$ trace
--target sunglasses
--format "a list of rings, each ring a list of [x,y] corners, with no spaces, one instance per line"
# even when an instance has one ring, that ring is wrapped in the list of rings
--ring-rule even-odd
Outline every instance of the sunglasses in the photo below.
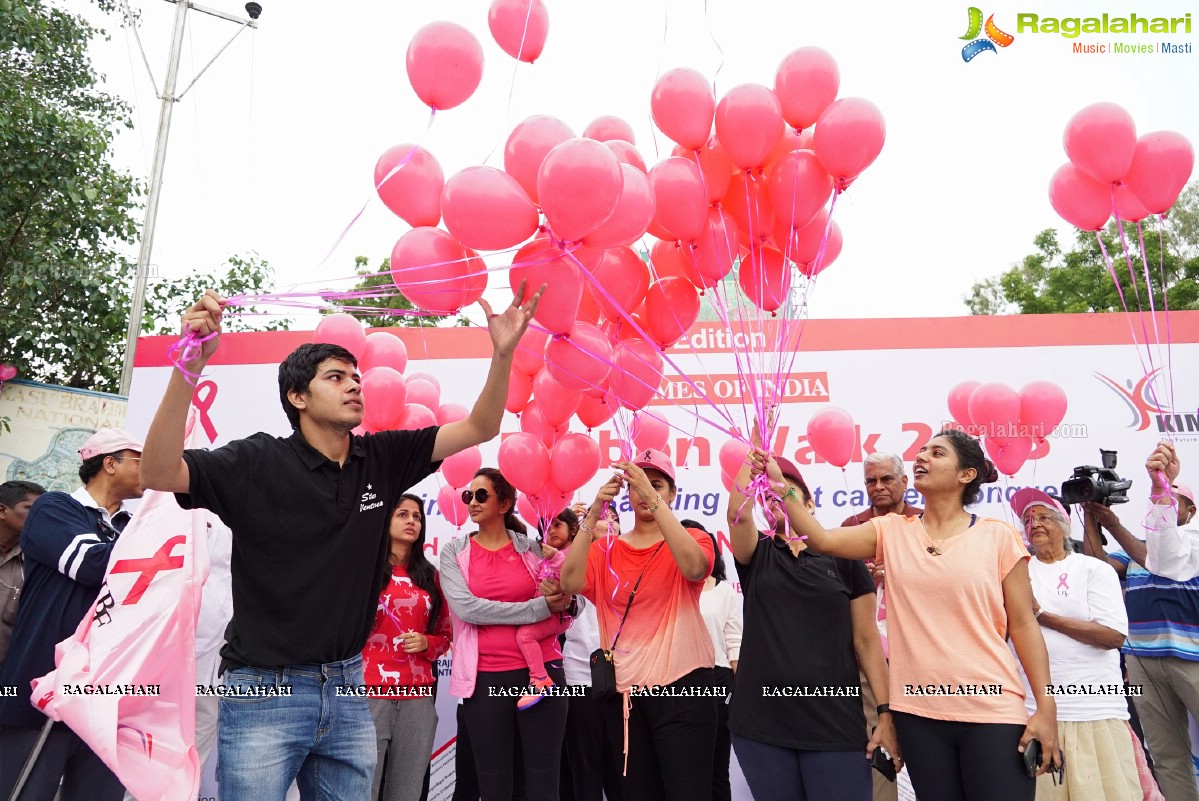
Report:
[[[468,489],[463,491],[461,495],[462,503],[469,504],[473,498],[478,504],[484,504],[492,495],[485,489],[481,488],[472,492]]]

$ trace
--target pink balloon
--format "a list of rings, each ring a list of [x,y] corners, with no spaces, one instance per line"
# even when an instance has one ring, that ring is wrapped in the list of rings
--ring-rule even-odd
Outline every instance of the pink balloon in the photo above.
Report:
[[[536,232],[539,220],[536,208],[515,178],[500,169],[473,165],[450,177],[442,191],[441,206],[447,230],[465,246],[484,250],[501,250],[513,247],[525,241]]]
[[[505,406],[507,411],[518,414],[525,410],[529,402],[533,389],[533,379],[527,374],[514,368],[510,373],[508,391]]]
[[[545,45],[548,29],[548,13],[541,0],[494,0],[489,9],[488,23],[492,36],[504,52],[522,62],[533,63],[541,54]]]
[[[620,163],[611,149],[599,142],[584,138],[575,138],[559,144],[550,151],[542,164],[538,175],[537,194],[543,211],[555,235],[565,242],[577,242],[598,229],[616,210],[623,188],[623,174]]]
[[[581,397],[578,392],[570,391],[556,380],[548,369],[542,369],[533,380],[533,393],[537,402],[537,406],[546,422],[555,427],[563,426],[577,410]]]
[[[513,129],[506,142],[504,152],[504,169],[516,179],[533,202],[538,202],[537,179],[540,168],[547,155],[554,147],[574,137],[574,133],[568,125],[553,116],[535,115],[524,120]]]
[[[722,473],[734,477],[738,474],[747,457],[750,447],[747,443],[734,439],[729,439],[721,447],[718,454],[718,460]]]
[[[827,227],[828,233],[823,264],[827,267],[839,254],[843,244],[843,237],[839,225],[834,221],[829,225],[828,209],[821,209],[807,226],[786,234],[785,225],[776,226],[774,238],[779,250],[793,261],[802,264],[810,264],[816,261]]]
[[[552,334],[565,334],[577,319],[583,292],[583,280],[578,267],[569,256],[563,256],[560,250],[547,240],[535,240],[522,247],[516,254],[509,276],[514,294],[523,280],[526,285],[526,296],[531,296],[542,285],[547,286],[533,318]]]
[[[821,115],[816,126],[812,144],[816,155],[825,171],[834,178],[838,189],[843,190],[878,157],[885,140],[885,123],[881,112],[875,104],[862,98],[842,98],[829,105]]]
[[[698,316],[700,305],[698,293],[693,284],[683,278],[673,276],[659,279],[650,286],[645,300],[645,321],[643,327],[657,345],[664,349],[674,344],[691,328]]]
[[[636,144],[633,129],[628,123],[619,117],[610,115],[606,115],[597,118],[590,123],[583,132],[583,137],[601,142],[612,140],[622,140],[632,145]]]
[[[783,157],[798,150],[811,148],[803,148],[799,147],[800,134],[786,127],[782,135],[768,156],[764,169],[768,177],[772,175],[776,165]],[[805,132],[809,141],[811,137],[810,132]]]
[[[432,411],[436,410],[440,404],[439,391],[433,384],[426,380],[409,376],[407,380],[407,404],[419,404]]]
[[[659,391],[663,374],[663,362],[658,349],[643,339],[632,338],[619,342],[615,348],[612,360],[616,367],[610,372],[609,383],[612,395],[619,401],[622,407],[635,410],[643,408]]]
[[[589,429],[596,428],[611,419],[616,409],[615,405],[609,404],[605,398],[595,398],[584,396],[581,400],[577,414],[579,421]]]
[[[694,266],[691,262],[689,245],[685,253],[679,242],[671,240],[655,240],[651,246],[649,259],[653,269],[653,273],[657,278],[672,277],[680,277],[690,281],[695,272]]]
[[[375,433],[368,429],[365,425],[359,425],[352,429],[351,430],[351,434],[355,436],[363,436],[369,433]],[[0,369],[0,377],[4,372]],[[8,380],[7,377],[1,380]]]
[[[1136,145],[1135,126],[1130,114],[1118,105],[1107,101],[1090,105],[1080,110],[1068,121],[1063,138],[1064,148],[1071,162],[1092,179],[1104,185],[1120,180],[1128,171],[1133,159]]]
[[[535,400],[529,402],[520,416],[520,425],[522,432],[535,436],[549,449],[566,430],[566,426],[555,426],[546,421]]]
[[[731,180],[729,189],[720,205],[736,223],[739,230],[750,244],[759,243],[770,235],[776,225],[776,220],[766,178],[759,169],[735,174]]]
[[[1022,387],[1019,393],[1021,434],[1033,437],[1042,438],[1049,436],[1056,427],[1064,418],[1067,408],[1067,396],[1059,386],[1049,381],[1034,381]]]
[[[1137,222],[1150,216],[1150,212],[1128,186],[1117,184],[1112,191],[1113,196],[1112,211],[1114,216],[1119,220]]]
[[[703,147],[711,133],[715,110],[715,101],[711,83],[701,74],[693,69],[677,68],[667,72],[658,79],[651,95],[651,112],[654,122],[665,135],[683,147],[693,151]]]
[[[651,449],[660,451],[665,449],[669,436],[669,428],[666,422],[658,417],[640,410],[634,414],[631,430],[631,437],[637,450]]]
[[[610,148],[622,164],[634,167],[644,175],[647,171],[646,163],[636,147],[628,142],[618,139],[612,139],[603,141],[605,146]]]
[[[825,206],[833,192],[833,180],[822,168],[813,151],[799,150],[781,157],[769,179],[769,195],[776,217],[780,218],[792,228],[802,228]]]
[[[572,492],[582,487],[595,475],[600,466],[601,456],[599,446],[591,437],[581,433],[566,433],[554,445],[550,455],[550,480],[552,485],[561,491]]]
[[[680,146],[673,149],[671,154],[696,162],[700,169],[709,203],[718,203],[727,193],[732,176],[736,169],[730,158],[716,138],[712,135],[705,146],[695,151],[690,151]]]
[[[975,435],[983,435],[1003,439],[1017,436],[1017,426],[1020,416],[1020,399],[1015,390],[1005,384],[994,382],[980,385],[971,394],[968,404],[968,412],[974,426]]]
[[[595,325],[585,322],[576,322],[565,336],[554,337],[548,344],[546,350],[546,364],[552,376],[567,389],[581,391],[601,383],[610,374],[613,355],[613,349],[604,333]]]
[[[722,280],[730,271],[739,249],[736,231],[736,226],[727,214],[719,208],[713,207],[708,211],[708,221],[692,252],[693,280],[698,280],[697,287],[703,288],[712,286]],[[684,259],[689,255],[684,252]]]
[[[548,333],[529,328],[521,338],[513,357],[513,369],[531,377],[536,375],[544,365],[544,350],[549,337]]]
[[[759,247],[751,249],[748,257],[741,260],[738,272],[738,282],[746,297],[761,310],[774,313],[788,298],[791,285],[791,264],[784,259],[781,253],[770,248]]]
[[[587,246],[604,248],[629,245],[642,237],[655,216],[656,203],[650,180],[643,171],[622,162],[623,185],[620,200],[613,214],[593,232],[583,239]]]
[[[518,497],[516,508],[518,516],[524,521],[534,527],[536,527],[538,520],[538,513],[534,507],[534,503],[530,495],[521,492]]]
[[[420,379],[427,382],[433,386],[439,395],[441,388],[440,380],[432,374],[427,372],[414,372],[407,375],[406,378],[409,382]],[[429,407],[434,409],[437,407]]]
[[[1013,476],[1024,464],[1030,457],[1033,447],[1032,439],[1028,437],[1014,437],[1006,439],[999,439],[987,437],[984,442],[986,451],[998,471],[1008,476]]]
[[[438,508],[447,521],[456,526],[461,527],[469,518],[469,508],[461,501],[461,490],[447,484],[440,489],[437,496],[437,502]]]
[[[1111,213],[1111,188],[1094,180],[1073,164],[1069,163],[1059,168],[1050,179],[1049,198],[1055,211],[1069,223],[1082,230],[1095,231],[1102,229]]]
[[[377,332],[366,335],[364,349],[359,361],[359,369],[364,372],[379,366],[389,367],[401,373],[405,370],[408,360],[406,347],[402,339],[397,335],[387,332]]]
[[[1170,131],[1158,131],[1142,135],[1137,141],[1132,161],[1123,181],[1151,213],[1164,214],[1174,203],[1189,179],[1194,165],[1194,153],[1190,143],[1183,135]]]
[[[390,263],[393,280],[398,289],[415,305],[424,310],[440,314],[451,314],[478,300],[485,288],[477,286],[466,250],[451,235],[437,228],[424,227],[411,229],[399,239],[393,249]]]
[[[602,250],[585,248],[575,252],[594,278],[588,290],[599,306],[606,318],[613,320],[623,320],[625,315],[631,315],[643,302],[649,287],[650,277],[648,265],[629,247],[615,247]]]
[[[413,403],[407,403],[398,427],[409,430],[419,430],[437,425],[436,414],[426,406]]]
[[[731,475],[721,470],[721,482],[726,491],[731,493],[736,483],[736,475]]]
[[[440,405],[437,411],[437,425],[445,425],[465,419],[469,416],[469,411],[464,405],[453,403],[449,403]]]
[[[346,349],[358,359],[362,356],[366,348],[366,333],[361,324],[355,317],[346,313],[337,313],[324,316],[317,325],[313,337],[313,342],[338,345]]]
[[[380,198],[387,208],[413,227],[435,226],[441,221],[441,196],[444,183],[443,172],[438,162],[429,152],[418,146],[402,144],[388,149],[379,157],[374,170],[374,184]]]
[[[835,407],[829,407],[818,412],[808,421],[807,430],[809,442],[816,454],[835,466],[844,468],[853,456],[857,443],[857,433],[853,419],[845,410]]]
[[[448,484],[457,487],[464,487],[468,485],[482,465],[482,454],[477,446],[472,446],[448,457],[441,464],[440,471]]]
[[[784,126],[778,99],[770,89],[762,85],[749,83],[740,85],[730,90],[717,106],[715,116],[716,135],[734,164],[744,170],[762,167],[775,144],[782,135]]]
[[[480,83],[483,67],[483,50],[476,38],[465,28],[450,22],[438,21],[424,26],[413,37],[407,50],[406,64],[409,81],[420,100],[435,110],[445,110],[459,105],[471,96]]]
[[[951,389],[947,400],[950,413],[953,419],[959,424],[969,430],[973,424],[968,408],[969,400],[974,390],[981,386],[981,382],[970,380],[958,383]]]
[[[376,367],[364,372],[362,376],[362,390],[364,411],[363,420],[365,426],[375,431],[387,430],[398,427],[404,414],[407,389],[404,377],[397,371],[389,367]]]
[[[1041,437],[1034,437],[1032,440],[1032,450],[1028,457],[1029,460],[1038,460],[1048,455],[1051,449],[1048,439]]]
[[[826,107],[835,100],[839,85],[839,70],[833,57],[824,49],[809,46],[797,49],[784,58],[777,71],[775,81],[775,92],[780,102],[783,117],[789,125],[796,129],[804,129],[816,122]]]
[[[680,157],[671,157],[660,162],[649,170],[649,180],[655,199],[655,220],[677,240],[690,241],[696,239],[703,230],[707,217],[708,203],[702,175],[696,163]]]
[[[498,455],[498,466],[503,475],[515,488],[527,493],[537,493],[548,479],[550,456],[548,449],[536,436],[526,433],[517,433],[506,437],[500,444]]]

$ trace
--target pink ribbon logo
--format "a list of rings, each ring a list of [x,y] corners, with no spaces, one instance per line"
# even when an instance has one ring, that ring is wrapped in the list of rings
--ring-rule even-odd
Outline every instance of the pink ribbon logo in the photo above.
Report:
[[[1069,587],[1067,581],[1068,575],[1067,573],[1063,573],[1059,575],[1059,581],[1057,587],[1058,590],[1064,589],[1068,591]]]
[[[192,404],[197,410],[200,422],[206,434],[211,442],[215,442],[217,438],[217,432],[208,412],[214,404],[218,391],[218,385],[210,380],[200,382],[193,395]]]

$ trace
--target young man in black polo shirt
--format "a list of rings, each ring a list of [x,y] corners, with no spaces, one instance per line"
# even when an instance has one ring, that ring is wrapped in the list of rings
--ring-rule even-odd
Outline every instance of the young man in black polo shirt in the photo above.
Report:
[[[220,796],[225,801],[281,801],[294,778],[304,799],[364,801],[369,797],[376,753],[374,729],[365,699],[337,690],[363,684],[361,656],[387,568],[387,524],[399,495],[433,471],[442,459],[499,434],[513,352],[537,305],[541,292],[525,301],[523,284],[514,303],[500,316],[483,301],[494,351],[486,382],[470,415],[463,421],[417,431],[389,431],[357,438],[349,432],[363,420],[363,401],[354,356],[335,345],[302,345],[279,366],[280,398],[295,432],[287,439],[258,434],[211,451],[183,451],[184,425],[193,390],[183,372],[175,370],[148,434],[142,461],[142,476],[148,487],[177,493],[181,506],[206,508],[218,514],[233,531],[232,569],[234,612],[221,653],[226,693],[220,700],[218,747]],[[210,291],[183,316],[184,328],[203,338],[219,332],[224,300]],[[218,337],[212,337],[186,369],[198,375],[216,350]],[[566,603],[560,594],[548,597],[546,611]]]

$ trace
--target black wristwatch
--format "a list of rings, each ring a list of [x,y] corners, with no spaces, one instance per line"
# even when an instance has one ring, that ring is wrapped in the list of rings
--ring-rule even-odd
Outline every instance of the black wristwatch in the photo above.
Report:
[[[564,609],[565,614],[571,617],[578,617],[579,611],[578,596],[572,594],[571,600],[565,611]]]

